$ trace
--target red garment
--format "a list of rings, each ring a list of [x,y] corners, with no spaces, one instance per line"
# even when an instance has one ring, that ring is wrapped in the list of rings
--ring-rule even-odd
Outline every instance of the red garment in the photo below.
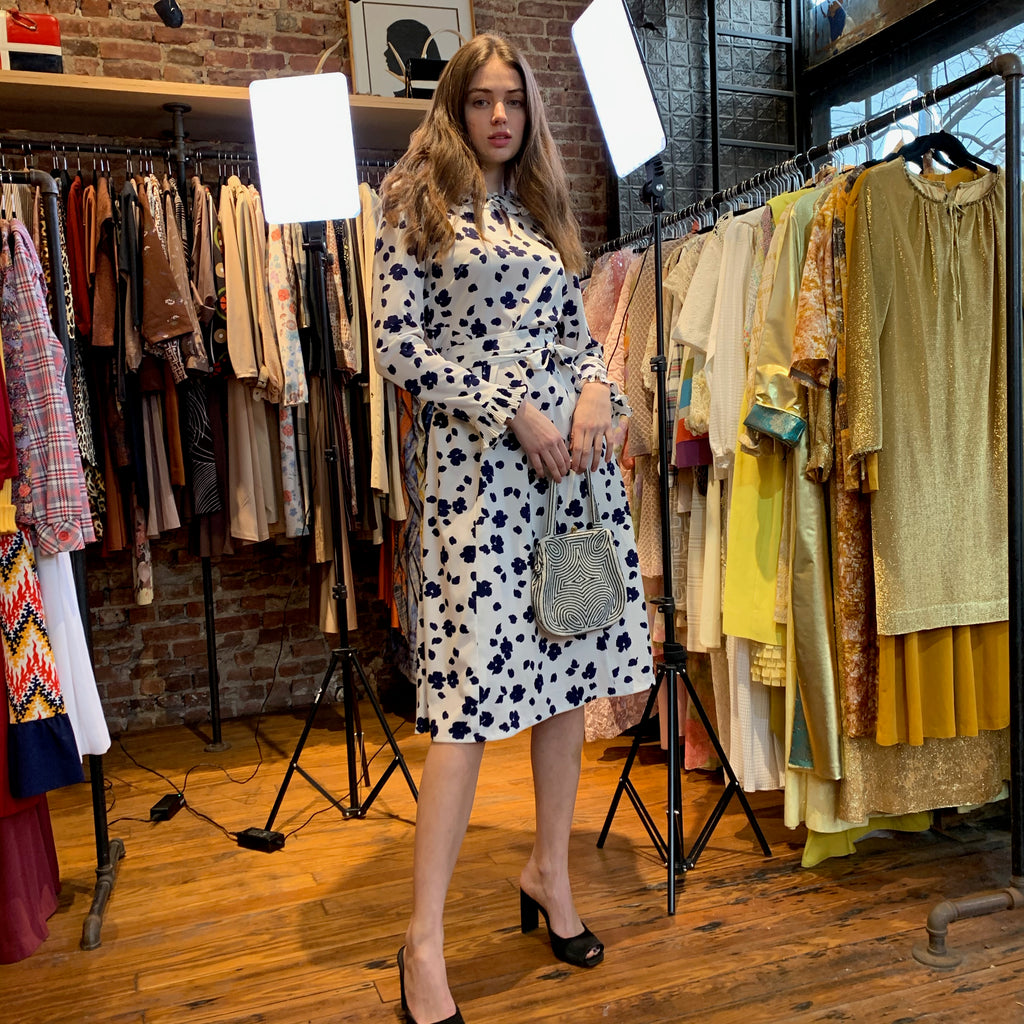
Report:
[[[0,724],[0,963],[11,963],[30,956],[48,936],[47,918],[57,910],[57,894],[60,888],[57,858],[46,799],[42,796],[19,800],[11,797],[7,774],[7,717]]]
[[[69,191],[67,206],[65,245],[69,266],[77,336],[83,341],[88,340],[92,330],[92,320],[88,270],[89,260],[87,252],[84,218],[83,183],[80,173],[72,181]]]
[[[5,374],[0,367],[0,484],[17,476],[19,471],[12,416]]]

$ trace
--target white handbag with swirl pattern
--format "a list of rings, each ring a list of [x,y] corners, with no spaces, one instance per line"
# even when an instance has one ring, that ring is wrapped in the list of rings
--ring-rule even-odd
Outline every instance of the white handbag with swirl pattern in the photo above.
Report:
[[[599,526],[593,487],[589,469],[586,476],[590,507],[590,521],[587,527],[560,533],[554,531],[559,488],[553,481],[549,484],[547,515],[543,534],[534,543],[530,600],[541,631],[556,637],[571,637],[606,628],[621,617],[625,609],[626,593],[625,579],[610,530]]]

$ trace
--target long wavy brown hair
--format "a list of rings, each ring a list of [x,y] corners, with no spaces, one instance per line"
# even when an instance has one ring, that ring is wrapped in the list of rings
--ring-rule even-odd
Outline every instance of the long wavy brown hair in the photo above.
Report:
[[[585,258],[578,223],[571,208],[568,180],[549,128],[536,78],[521,54],[502,37],[483,33],[462,46],[446,65],[436,88],[430,110],[411,138],[409,148],[381,184],[384,218],[404,216],[410,241],[420,261],[448,252],[454,241],[454,231],[448,218],[450,208],[472,198],[477,227],[484,225],[483,208],[487,190],[480,163],[469,139],[464,116],[465,101],[473,75],[494,56],[519,73],[525,89],[527,118],[523,142],[517,154],[506,166],[506,180],[560,254],[566,269],[574,273],[583,269]]]

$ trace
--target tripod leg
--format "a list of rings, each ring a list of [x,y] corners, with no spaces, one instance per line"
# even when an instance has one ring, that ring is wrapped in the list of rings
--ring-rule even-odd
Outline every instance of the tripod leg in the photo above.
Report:
[[[337,652],[332,652],[330,660],[314,700],[309,710],[304,727],[291,759],[283,781],[268,819],[266,826],[267,832],[271,830],[292,777],[297,768],[301,753],[320,707],[337,664]]]
[[[357,756],[356,727],[356,720],[358,716],[356,696],[352,671],[352,652],[350,648],[341,648],[337,654],[342,661],[342,691],[345,717],[346,756],[349,787],[349,807],[354,809],[359,806],[359,780]],[[359,738],[361,747],[361,733]]]
[[[386,773],[362,806],[361,810],[364,814],[369,808],[380,789],[382,784],[391,773],[396,766],[401,768],[413,797],[418,800],[418,791],[414,781],[377,697],[370,684],[354,651],[350,655],[351,661],[359,675],[371,704],[393,753],[393,760]]]
[[[677,688],[677,677],[679,670],[676,665],[669,663],[663,668],[667,701],[666,729],[668,740],[667,802],[666,808],[668,832],[667,851],[667,915],[675,915],[676,905],[676,874],[678,870],[686,871],[686,861],[683,852],[682,826],[681,775],[679,755],[679,734]]]
[[[651,690],[649,698],[621,774],[596,846],[602,849],[606,840],[620,800],[629,783],[629,776],[640,746],[643,729],[649,721],[661,681],[660,669],[659,676]],[[636,807],[636,800],[631,792],[630,797]],[[646,828],[648,823],[641,814]],[[656,842],[655,845],[661,848],[661,842]],[[659,834],[658,841],[662,840]]]
[[[737,796],[765,856],[771,856],[771,849],[761,829],[747,798],[740,785],[731,764],[722,747],[716,731],[709,718],[686,672],[681,673],[690,698],[722,764],[723,769],[729,780],[727,787],[702,832],[708,830],[703,842],[706,843],[733,793]],[[695,842],[696,855],[691,851],[691,860],[695,863],[703,845],[698,849]]]

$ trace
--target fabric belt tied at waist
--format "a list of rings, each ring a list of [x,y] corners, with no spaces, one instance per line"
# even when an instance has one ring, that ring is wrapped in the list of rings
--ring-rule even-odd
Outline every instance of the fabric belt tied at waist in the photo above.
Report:
[[[443,349],[445,356],[464,366],[477,368],[497,365],[524,360],[551,358],[570,365],[577,352],[570,347],[560,343],[560,338],[554,329],[521,328],[516,330],[481,337],[461,336],[452,340],[447,348]],[[487,374],[481,374],[486,380]]]

